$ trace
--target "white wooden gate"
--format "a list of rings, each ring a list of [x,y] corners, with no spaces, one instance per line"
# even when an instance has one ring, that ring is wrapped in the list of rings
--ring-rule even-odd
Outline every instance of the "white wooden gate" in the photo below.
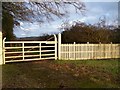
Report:
[[[4,64],[8,62],[14,62],[25,61],[29,61],[40,60],[55,59],[56,61],[57,57],[57,39],[55,35],[54,36],[55,40],[53,41],[5,41],[5,39],[3,40],[4,58]]]

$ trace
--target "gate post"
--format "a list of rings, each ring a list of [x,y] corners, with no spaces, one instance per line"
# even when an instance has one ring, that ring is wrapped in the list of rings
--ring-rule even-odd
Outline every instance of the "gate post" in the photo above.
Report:
[[[2,69],[3,59],[2,56],[3,58],[2,49],[2,30],[0,30],[0,90],[2,90]]]
[[[55,34],[54,33],[55,45],[55,60],[57,60],[57,38]]]
[[[3,63],[3,56],[2,43],[3,43],[2,40],[2,31],[0,31],[0,65],[4,64]]]
[[[58,58],[60,61],[61,57],[61,33],[59,33],[58,36]]]
[[[3,59],[2,56],[3,58],[2,51],[2,2],[0,2],[0,90],[2,90],[2,69]]]

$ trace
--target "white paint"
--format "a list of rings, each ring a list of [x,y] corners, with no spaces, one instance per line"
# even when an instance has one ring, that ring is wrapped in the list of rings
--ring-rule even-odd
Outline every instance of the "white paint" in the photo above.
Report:
[[[0,65],[4,64],[3,63],[3,59],[2,56],[3,58],[2,54],[3,56],[2,51],[2,32],[0,30]]]
[[[55,60],[57,60],[57,38],[55,34],[54,33],[55,45]]]
[[[61,57],[61,34],[59,32],[58,37],[58,58],[60,61]]]
[[[55,34],[54,36],[55,40],[53,41],[5,41],[5,38],[3,41],[3,47],[6,51],[3,52],[4,54],[3,55],[4,59],[3,60],[7,59],[8,60],[4,61],[4,64],[10,62],[14,62],[27,61],[40,60],[53,59],[57,60],[57,38]],[[6,44],[12,44],[10,45],[14,44],[14,46],[9,46],[5,47],[4,45]],[[28,44],[30,43],[37,44],[39,44],[35,46],[33,45],[29,46]],[[52,44],[50,45],[46,45],[48,46],[40,45],[43,43],[48,44]],[[53,50],[49,50],[49,46],[50,47],[54,47],[54,48]],[[11,54],[11,56],[5,56],[4,53],[5,54]],[[38,50],[34,50],[34,48],[38,48]],[[9,51],[11,50],[15,49],[14,50],[16,51]],[[52,53],[46,53],[48,52],[54,52]],[[34,54],[28,54],[30,53],[36,53]],[[47,52],[45,53],[40,53],[42,52]],[[21,49],[18,51],[16,50]],[[48,49],[44,49],[46,48],[48,48]],[[16,54],[18,55],[13,55]],[[43,49],[41,49],[42,47]]]
[[[120,50],[120,44],[88,44],[90,43],[84,44],[77,44],[73,43],[75,44],[63,44],[59,45],[61,46],[61,51],[58,52],[62,55],[59,57],[59,58],[63,60],[78,60],[87,59],[85,60],[90,59],[103,59],[116,58],[120,58],[120,52],[119,54]],[[75,48],[76,47],[75,51],[70,48]]]

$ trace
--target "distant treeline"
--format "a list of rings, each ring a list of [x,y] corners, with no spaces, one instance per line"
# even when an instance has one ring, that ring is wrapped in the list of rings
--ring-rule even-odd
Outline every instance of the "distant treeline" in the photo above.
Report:
[[[18,41],[24,41],[22,40],[27,41],[50,41],[54,40],[54,36],[52,35],[44,34],[46,35],[35,37],[30,37],[18,38],[14,39]]]
[[[76,24],[69,28],[66,28],[65,31],[62,32],[62,43],[74,43],[72,42],[80,43],[84,43],[88,42],[93,43],[100,43],[98,42],[105,43],[109,43],[111,42],[116,43],[120,43],[120,28],[118,27],[119,28],[111,27],[104,27],[92,25],[87,25],[83,23],[82,24],[78,23],[76,23]]]

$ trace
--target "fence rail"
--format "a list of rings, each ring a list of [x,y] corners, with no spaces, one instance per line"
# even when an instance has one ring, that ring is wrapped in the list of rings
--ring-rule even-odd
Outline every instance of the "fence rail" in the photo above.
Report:
[[[86,44],[77,44],[73,43],[75,44],[61,44],[60,47],[60,52],[59,50],[60,55],[59,58],[63,60],[74,60],[89,59],[101,59],[116,58],[120,58],[120,44],[111,44],[113,43],[109,44],[88,44],[90,43]]]

